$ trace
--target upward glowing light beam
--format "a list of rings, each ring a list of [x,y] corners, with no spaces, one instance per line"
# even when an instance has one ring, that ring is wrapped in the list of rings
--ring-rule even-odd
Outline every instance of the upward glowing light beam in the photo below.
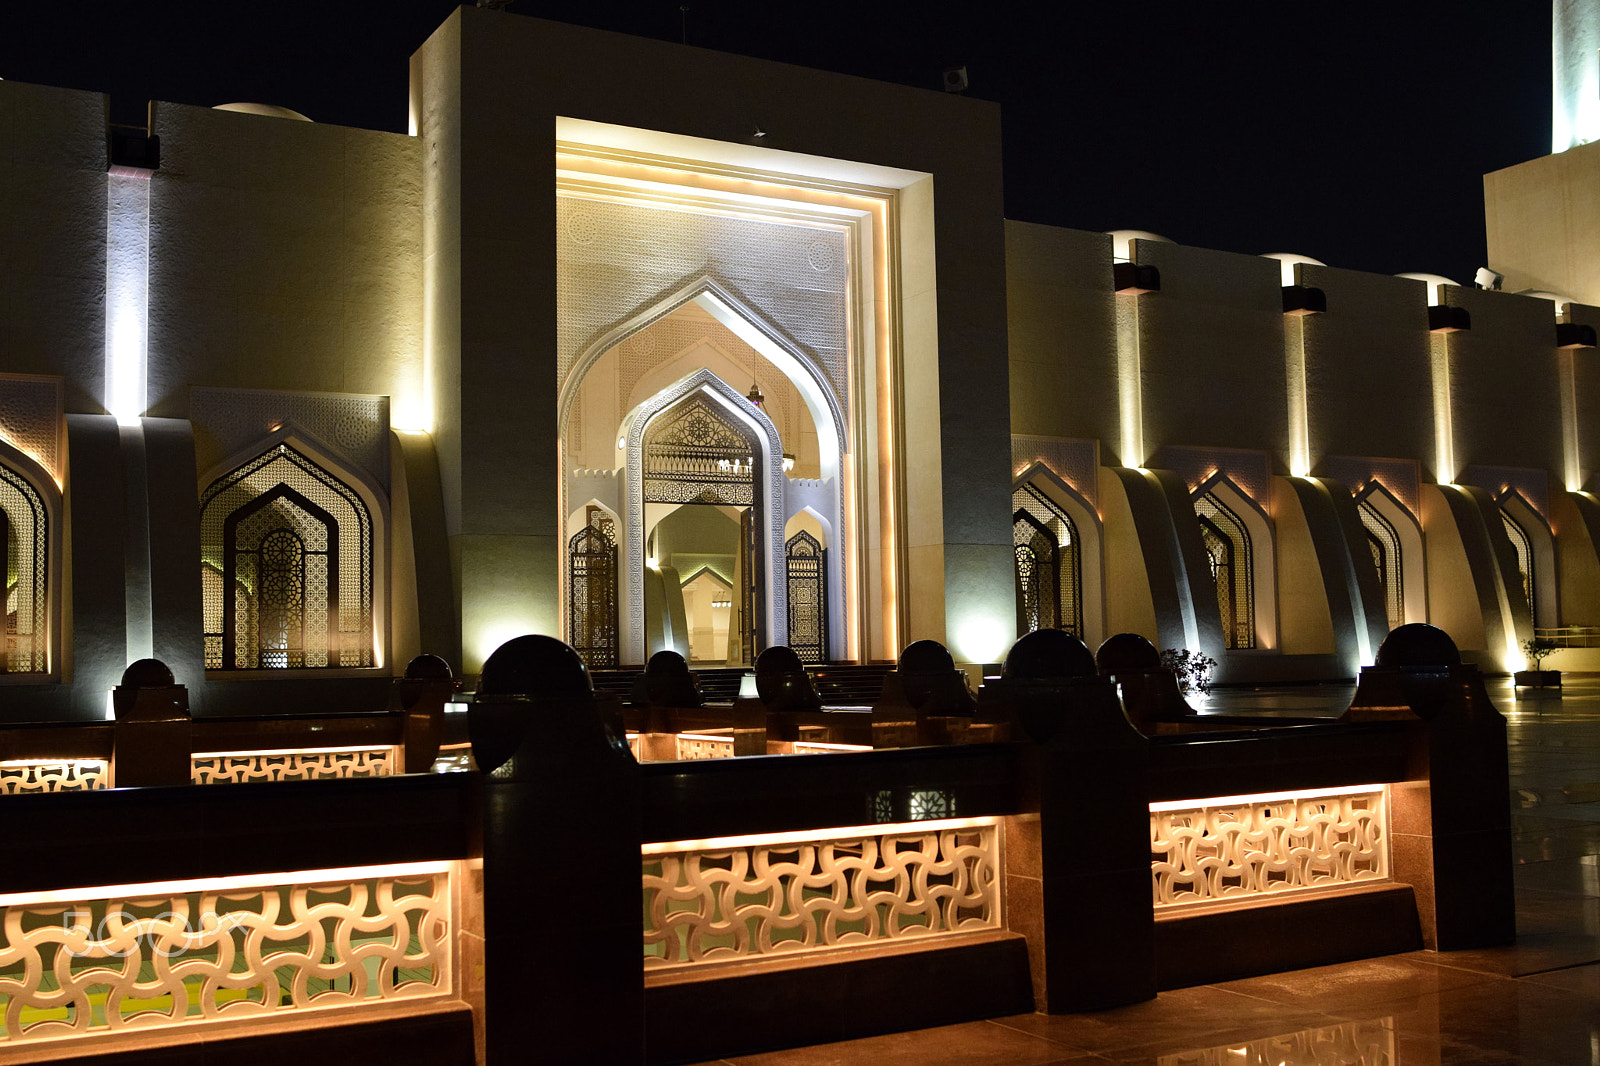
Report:
[[[108,193],[106,291],[105,409],[122,425],[137,425],[147,405],[149,250],[149,175],[121,173],[108,175]]]

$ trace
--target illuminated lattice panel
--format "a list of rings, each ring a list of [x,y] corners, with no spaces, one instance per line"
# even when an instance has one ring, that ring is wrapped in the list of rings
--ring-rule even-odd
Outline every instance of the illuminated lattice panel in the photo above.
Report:
[[[1152,899],[1156,908],[1257,899],[1267,895],[1329,889],[1389,880],[1386,789],[1381,786],[1362,786],[1271,795],[1222,798],[1152,804],[1150,810]]]
[[[454,862],[439,862],[0,896],[0,1046],[244,1019],[267,1019],[302,1013],[457,995],[452,968]]]
[[[396,774],[403,764],[399,747],[394,746],[376,747],[342,747],[194,753],[191,758],[191,780],[196,784],[233,784],[382,777]]]
[[[681,733],[676,735],[676,757],[680,760],[696,760],[735,757],[735,741],[731,735]]]
[[[93,790],[111,787],[110,765],[107,760],[17,760],[0,762],[0,795],[10,795]]]
[[[1002,927],[1000,842],[996,819],[951,820],[921,823],[649,844],[642,849],[644,920],[643,956],[646,969],[706,964],[991,931]]]

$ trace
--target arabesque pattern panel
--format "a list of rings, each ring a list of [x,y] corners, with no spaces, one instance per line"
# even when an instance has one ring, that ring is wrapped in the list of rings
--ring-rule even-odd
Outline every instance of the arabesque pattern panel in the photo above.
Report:
[[[92,790],[110,788],[109,763],[105,760],[59,760],[19,760],[14,762],[0,763],[0,795],[11,795]]]
[[[228,784],[366,778],[394,775],[401,760],[396,746],[369,748],[342,748],[196,753],[191,757],[191,778],[194,784]]]
[[[435,863],[399,868],[299,874],[287,882],[230,878],[211,883],[138,886],[112,894],[69,900],[0,898],[0,1045],[210,1022],[454,994],[450,952],[453,929],[451,863]]]
[[[1150,817],[1153,903],[1158,908],[1233,900],[1257,900],[1264,895],[1388,880],[1388,840],[1385,795],[1381,789],[1356,793],[1295,795],[1195,801],[1191,804],[1153,804]]]
[[[840,836],[783,834],[764,840],[735,840],[728,845],[678,849],[677,845],[647,845],[643,856],[644,962],[647,969],[829,950],[882,942],[987,931],[1002,927],[1000,888],[1002,874],[997,827],[991,820],[956,824],[931,822],[924,828],[896,827],[889,831],[854,830]]]

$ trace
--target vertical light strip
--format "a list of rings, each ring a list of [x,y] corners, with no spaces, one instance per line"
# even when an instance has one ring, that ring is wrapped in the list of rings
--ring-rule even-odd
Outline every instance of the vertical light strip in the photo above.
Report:
[[[1450,353],[1449,334],[1430,334],[1431,371],[1434,400],[1436,459],[1435,479],[1441,484],[1454,483],[1457,474],[1453,437]]]
[[[1575,371],[1576,357],[1572,349],[1557,350],[1558,362],[1558,374],[1563,430],[1563,471],[1565,487],[1570,492],[1582,491],[1585,479],[1580,453]]]
[[[149,172],[130,172],[124,167],[120,173],[108,174],[108,200],[106,282],[106,365],[105,408],[123,426],[137,425],[146,408],[148,332],[149,217]]]
[[[1138,299],[1137,294],[1116,294],[1116,311],[1118,384],[1121,439],[1121,466],[1144,467],[1146,459],[1142,415],[1142,379]]]
[[[1311,472],[1307,396],[1304,317],[1299,315],[1285,315],[1283,320],[1286,368],[1286,384],[1288,404],[1289,456],[1289,472],[1296,477],[1309,477]]]

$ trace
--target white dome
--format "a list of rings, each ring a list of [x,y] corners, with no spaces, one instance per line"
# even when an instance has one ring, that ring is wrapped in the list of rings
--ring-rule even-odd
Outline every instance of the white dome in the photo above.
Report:
[[[1152,232],[1129,229],[1122,229],[1107,232],[1113,237],[1114,247],[1114,258],[1121,260],[1126,260],[1130,258],[1130,242],[1135,239],[1168,243],[1175,243],[1170,239]]]
[[[1318,266],[1327,266],[1324,262],[1314,258],[1294,253],[1263,253],[1262,258],[1277,259],[1281,265],[1281,271],[1282,285],[1289,286],[1295,284],[1294,275],[1294,268],[1296,264],[1304,264]]]
[[[234,102],[215,106],[213,110],[218,110],[282,118],[307,122],[313,121],[306,116],[291,109],[275,105],[243,102]]]

